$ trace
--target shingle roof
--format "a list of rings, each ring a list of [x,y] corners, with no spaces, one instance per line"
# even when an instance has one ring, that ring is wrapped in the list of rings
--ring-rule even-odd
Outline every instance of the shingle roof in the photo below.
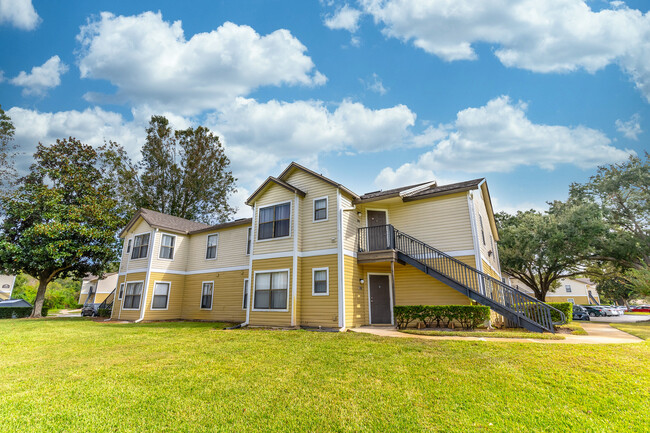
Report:
[[[229,222],[213,225],[206,228],[201,229],[190,232],[192,234],[204,232],[221,229],[242,225],[248,225],[252,224],[252,218],[242,218]]]
[[[286,182],[272,176],[269,176],[266,181],[262,183],[250,197],[246,200],[246,204],[250,204],[259,193],[264,190],[267,184],[271,182],[275,183],[278,185],[283,187],[292,192],[296,193],[303,197],[307,194],[306,193]]]
[[[150,226],[179,233],[187,234],[193,231],[209,227],[209,225],[166,214],[159,212],[143,208],[140,208],[121,233],[122,236],[136,222],[138,217],[142,217]]]
[[[22,299],[10,299],[6,300],[0,300],[0,308],[9,307],[32,307],[32,305],[28,302]]]
[[[403,201],[410,201],[470,190],[477,188],[484,179],[482,178],[445,185],[432,185],[429,187],[404,196]],[[354,201],[355,204],[379,200],[395,197],[399,197],[401,192],[424,185],[428,182],[417,184],[382,191],[376,191],[364,194]]]
[[[277,177],[280,179],[284,179],[285,176],[294,168],[300,169],[328,183],[341,189],[356,198],[360,197],[358,195],[343,185],[332,180],[326,177],[295,162],[293,162]]]

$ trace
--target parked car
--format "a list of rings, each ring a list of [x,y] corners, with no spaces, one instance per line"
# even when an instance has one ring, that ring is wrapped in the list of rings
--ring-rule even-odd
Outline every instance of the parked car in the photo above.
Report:
[[[590,321],[590,317],[588,311],[583,307],[579,305],[573,305],[573,320],[583,320]]]
[[[602,307],[604,307],[606,311],[608,316],[620,316],[622,313],[614,306],[606,305]]]
[[[97,316],[98,313],[96,308],[94,304],[83,305],[81,312],[82,317],[86,317],[87,316],[93,317]]]
[[[650,312],[650,305],[641,305],[639,306],[635,306],[630,308],[630,311],[633,312]]]
[[[604,308],[600,306],[595,306],[592,305],[588,306],[583,306],[587,311],[590,317],[598,317],[607,316],[607,314]]]

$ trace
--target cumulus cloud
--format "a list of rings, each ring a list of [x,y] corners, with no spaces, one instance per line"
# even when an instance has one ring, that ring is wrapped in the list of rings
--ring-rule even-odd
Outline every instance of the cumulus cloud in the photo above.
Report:
[[[82,78],[106,79],[118,88],[115,99],[167,109],[173,109],[184,114],[192,114],[217,107],[222,101],[245,95],[260,86],[299,85],[313,86],[323,84],[327,78],[316,70],[313,61],[305,53],[307,48],[287,30],[281,29],[261,37],[252,27],[227,22],[211,32],[195,34],[187,41],[180,21],[166,22],[160,13],[146,12],[136,16],[118,16],[105,12],[83,26],[77,38],[81,45],[79,52],[79,66]],[[103,101],[106,95],[87,94],[86,99],[93,101]]]
[[[419,156],[416,162],[406,164],[396,169],[386,167],[374,182],[382,187],[399,186],[390,182],[414,183],[422,177],[435,171],[462,171],[471,173],[508,172],[520,166],[536,166],[550,171],[560,164],[571,164],[581,168],[591,168],[602,164],[625,160],[632,151],[619,149],[611,145],[611,140],[600,131],[582,126],[571,127],[556,125],[535,124],[526,117],[526,104],[514,103],[506,96],[501,96],[478,108],[468,108],[459,112],[453,125],[430,129],[424,133],[432,138],[445,136],[430,143],[433,149]],[[404,182],[410,172],[414,174],[413,181]]]
[[[638,135],[643,132],[640,125],[640,117],[638,113],[636,113],[627,121],[623,121],[619,119],[615,120],[615,125],[618,131],[624,135],[627,138],[634,140],[638,140]]]
[[[68,71],[68,66],[62,62],[57,54],[46,61],[43,65],[33,67],[30,73],[22,71],[14,78],[9,81],[16,86],[23,87],[22,95],[43,95],[48,89],[56,87],[61,83],[60,76]]]
[[[373,73],[372,78],[368,80],[360,80],[365,87],[367,89],[373,92],[380,94],[382,96],[388,92],[388,89],[384,87],[383,83],[379,76],[375,73]]]
[[[491,0],[487,1],[465,0],[424,2],[417,0],[360,0],[364,12],[372,15],[376,23],[383,23],[383,32],[388,36],[411,42],[416,46],[447,61],[477,59],[473,44],[484,43],[495,45],[494,53],[504,65],[542,73],[575,71],[581,68],[592,73],[616,62],[630,76],[644,96],[650,101],[650,14],[631,9],[621,3],[611,4],[611,8],[593,11],[584,0]]]
[[[31,0],[0,0],[0,24],[6,23],[23,30],[31,30],[35,29],[41,20],[34,8]]]
[[[326,17],[324,23],[327,28],[338,30],[346,30],[350,32],[357,32],[359,25],[359,20],[362,12],[345,4],[344,6],[337,9],[335,13]]]

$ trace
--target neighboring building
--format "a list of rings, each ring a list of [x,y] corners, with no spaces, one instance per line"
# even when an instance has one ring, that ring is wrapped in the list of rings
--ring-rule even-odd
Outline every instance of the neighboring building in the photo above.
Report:
[[[13,308],[32,307],[32,305],[28,302],[22,299],[9,299],[5,300],[0,300],[0,308]]]
[[[305,326],[339,328],[393,322],[393,305],[428,304],[469,304],[476,300],[483,302],[490,293],[503,290],[497,248],[498,236],[488,189],[484,178],[442,186],[433,182],[359,195],[338,183],[293,162],[277,177],[269,177],[247,200],[253,211],[253,218],[210,226],[144,209],[139,210],[121,234],[124,244],[119,273],[117,296],[113,305],[112,318],[124,320],[168,320],[172,319],[217,320],[267,326]],[[466,285],[455,283],[418,264],[419,259],[461,278],[470,277]],[[417,251],[411,247],[416,243],[403,232],[423,242]],[[397,251],[395,243],[410,252]]]
[[[0,300],[10,299],[12,295],[15,283],[15,276],[11,275],[0,275]]]
[[[570,302],[579,305],[585,305],[600,304],[600,299],[596,288],[596,284],[587,278],[567,278],[559,280],[560,286],[553,292],[546,293],[546,302]],[[533,291],[519,280],[513,277],[509,277],[510,285],[526,293],[533,295]]]
[[[96,306],[98,306],[117,288],[118,272],[105,274],[100,280],[97,276],[89,275],[83,278],[79,300],[79,304],[83,306],[87,302]]]

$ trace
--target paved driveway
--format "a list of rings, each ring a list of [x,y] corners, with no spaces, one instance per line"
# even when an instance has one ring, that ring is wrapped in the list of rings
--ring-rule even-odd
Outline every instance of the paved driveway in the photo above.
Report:
[[[622,316],[598,317],[591,317],[591,322],[612,323],[628,323],[644,321],[650,321],[650,315],[624,315]]]

